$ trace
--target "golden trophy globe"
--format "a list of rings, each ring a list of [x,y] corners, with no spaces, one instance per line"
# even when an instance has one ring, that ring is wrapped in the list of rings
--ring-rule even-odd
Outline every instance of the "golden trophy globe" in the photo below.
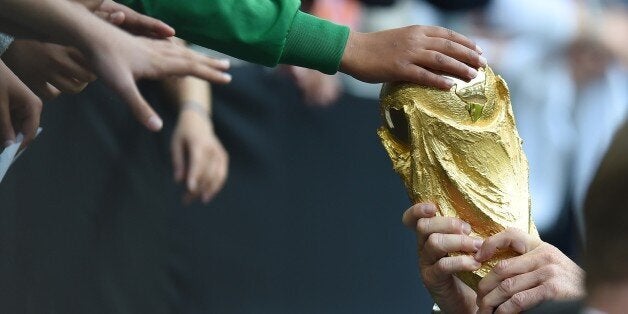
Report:
[[[517,132],[508,89],[505,81],[488,67],[480,68],[477,77],[468,83],[454,78],[455,85],[448,91],[407,83],[388,83],[383,86],[380,96],[380,103],[383,125],[378,131],[381,141],[392,161],[394,170],[401,176],[412,203],[429,202],[437,204],[437,215],[460,218],[472,226],[471,236],[486,238],[510,227],[515,227],[538,237],[538,233],[531,218],[528,179],[528,163],[522,149],[522,141]],[[460,279],[476,291],[478,283],[500,259],[508,258],[517,255],[511,251],[501,251],[493,258],[483,263],[480,270],[456,274]]]

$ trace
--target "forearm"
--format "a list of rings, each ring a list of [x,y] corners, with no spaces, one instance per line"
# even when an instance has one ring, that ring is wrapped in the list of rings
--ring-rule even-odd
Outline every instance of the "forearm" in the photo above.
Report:
[[[300,1],[296,0],[241,0],[234,4],[229,1],[188,0],[183,4],[177,0],[120,0],[118,1],[144,13],[162,20],[176,28],[178,36],[189,41],[236,57],[244,60],[269,66],[274,66],[280,63],[296,65],[316,69],[326,73],[334,73],[338,69],[347,39],[349,31],[347,27],[329,22],[299,11]]]
[[[211,114],[211,100],[210,85],[205,81],[190,77],[186,77],[178,79],[172,79],[164,81],[165,87],[170,93],[172,96],[173,102],[178,106],[179,111],[188,110],[192,110],[202,115],[209,117]]]
[[[0,20],[4,21],[0,25],[0,31],[10,34],[68,46],[75,46],[81,49],[86,49],[98,38],[107,38],[106,34],[114,28],[94,15],[82,5],[64,0],[0,0],[0,4],[3,8],[0,12]]]

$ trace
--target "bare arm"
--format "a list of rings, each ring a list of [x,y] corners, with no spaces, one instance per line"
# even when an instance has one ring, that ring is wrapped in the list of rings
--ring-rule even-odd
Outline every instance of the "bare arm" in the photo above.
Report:
[[[220,191],[226,180],[228,172],[228,155],[215,133],[211,119],[211,103],[210,86],[206,82],[190,77],[170,81],[167,84],[174,97],[175,102],[179,105],[179,118],[171,142],[171,151],[175,182],[183,182],[186,188],[184,199],[185,204],[198,198],[206,204]]]
[[[150,78],[154,79],[167,77],[192,75],[216,83],[228,83],[231,77],[223,72],[228,68],[228,63],[206,57],[166,40],[154,40],[141,37],[135,37],[103,21],[79,4],[61,0],[0,0],[0,4],[3,8],[0,18],[3,22],[0,26],[4,30],[13,31],[17,34],[25,34],[39,39],[77,48],[83,53],[90,68],[127,103],[137,119],[149,129],[155,131],[161,129],[162,121],[141,95],[134,81],[141,78]]]

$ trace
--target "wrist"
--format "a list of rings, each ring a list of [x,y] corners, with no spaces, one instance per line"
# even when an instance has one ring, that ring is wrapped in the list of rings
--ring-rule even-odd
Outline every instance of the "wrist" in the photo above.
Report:
[[[210,113],[207,107],[200,102],[194,101],[186,101],[181,104],[180,109],[180,113],[189,112],[197,114],[205,118],[209,119],[210,115]]]
[[[365,34],[353,31],[350,31],[345,49],[340,64],[339,71],[344,73],[349,74],[353,73],[356,68],[359,52],[359,48],[361,44],[362,39]]]

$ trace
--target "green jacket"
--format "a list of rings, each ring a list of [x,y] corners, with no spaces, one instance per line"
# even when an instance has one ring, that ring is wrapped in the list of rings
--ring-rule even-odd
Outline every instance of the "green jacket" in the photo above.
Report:
[[[138,11],[164,21],[176,29],[178,37],[199,45],[231,55],[244,60],[268,66],[274,66],[280,63],[296,65],[316,69],[322,72],[332,74],[338,70],[348,37],[349,31],[348,27],[335,24],[305,13],[299,10],[300,0],[115,0]]]

